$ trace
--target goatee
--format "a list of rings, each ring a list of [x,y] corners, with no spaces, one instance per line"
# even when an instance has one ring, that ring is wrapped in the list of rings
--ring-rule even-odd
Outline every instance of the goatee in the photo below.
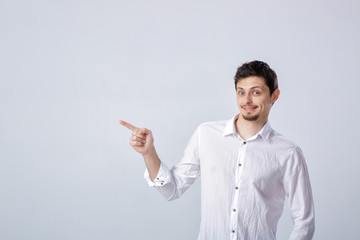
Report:
[[[245,116],[244,114],[242,115],[245,120],[250,121],[256,121],[259,117],[259,115],[258,114],[253,116]]]

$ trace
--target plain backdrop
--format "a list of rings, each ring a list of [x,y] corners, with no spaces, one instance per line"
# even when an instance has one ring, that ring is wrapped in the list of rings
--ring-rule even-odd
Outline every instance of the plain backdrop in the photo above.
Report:
[[[197,239],[200,219],[200,179],[179,200],[168,202],[155,190],[147,186],[143,176],[145,166],[142,159],[128,144],[131,132],[117,122],[122,119],[153,131],[158,152],[162,160],[170,167],[178,161],[192,133],[200,122],[229,119],[238,112],[233,81],[236,68],[245,62],[257,59],[267,62],[278,74],[281,96],[271,111],[270,120],[272,127],[298,144],[305,153],[311,179],[316,211],[316,229],[314,239],[356,239],[360,234],[358,219],[360,212],[359,149],[360,29],[360,2],[353,0],[260,1],[166,0],[72,0],[52,1],[0,0],[0,240],[76,240],[80,239],[131,240],[143,239],[170,240]],[[293,226],[286,204],[277,231],[278,239],[287,239]]]

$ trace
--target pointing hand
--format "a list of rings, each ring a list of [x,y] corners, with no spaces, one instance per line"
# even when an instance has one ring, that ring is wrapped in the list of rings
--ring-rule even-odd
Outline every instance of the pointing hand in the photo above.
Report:
[[[145,128],[138,128],[127,122],[120,120],[120,124],[121,124],[132,131],[132,136],[131,136],[129,144],[138,152],[143,155],[147,155],[148,154],[155,149],[153,144],[154,142],[153,136],[151,131]]]

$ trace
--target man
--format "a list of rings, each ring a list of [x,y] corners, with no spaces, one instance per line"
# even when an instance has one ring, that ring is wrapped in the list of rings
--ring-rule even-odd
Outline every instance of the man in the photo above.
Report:
[[[314,231],[314,211],[312,195],[309,177],[304,157],[300,148],[272,129],[268,122],[268,118],[271,108],[278,98],[280,93],[278,86],[276,73],[265,63],[260,61],[254,61],[244,64],[238,68],[234,79],[237,96],[237,103],[240,113],[228,121],[210,122],[204,123],[199,126],[191,138],[180,162],[170,170],[158,157],[153,144],[153,136],[150,130],[142,128],[137,128],[126,122],[120,121],[125,127],[130,128],[133,132],[130,143],[133,148],[143,155],[147,168],[145,176],[150,186],[154,186],[167,200],[173,200],[180,197],[191,185],[197,177],[201,175],[201,217],[199,240],[222,240],[227,239],[236,240],[265,240],[276,239],[277,223],[282,213],[285,197],[289,198],[290,210],[294,225],[290,239],[312,239]]]

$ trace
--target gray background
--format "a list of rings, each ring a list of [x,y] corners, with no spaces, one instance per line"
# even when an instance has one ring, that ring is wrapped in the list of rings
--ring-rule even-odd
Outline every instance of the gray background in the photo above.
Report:
[[[237,67],[247,61],[258,59],[268,62],[278,73],[281,94],[271,113],[270,122],[274,128],[300,145],[305,153],[311,178],[316,210],[316,226],[315,239],[356,239],[360,234],[358,223],[360,197],[358,143],[360,36],[360,5],[358,1],[258,1],[162,1],[158,0],[136,1],[69,1],[10,1],[0,0],[0,240],[23,239],[146,239],[169,240],[197,239],[200,218],[200,180],[179,200],[167,203],[155,190],[148,187],[143,178],[144,164],[142,158],[127,144],[131,132],[119,125],[118,120],[122,119],[153,131],[157,149],[162,160],[171,166],[179,160],[189,138],[198,124],[205,121],[229,119],[237,112],[235,93],[232,79]],[[287,239],[292,225],[287,205],[279,225],[278,239]]]

